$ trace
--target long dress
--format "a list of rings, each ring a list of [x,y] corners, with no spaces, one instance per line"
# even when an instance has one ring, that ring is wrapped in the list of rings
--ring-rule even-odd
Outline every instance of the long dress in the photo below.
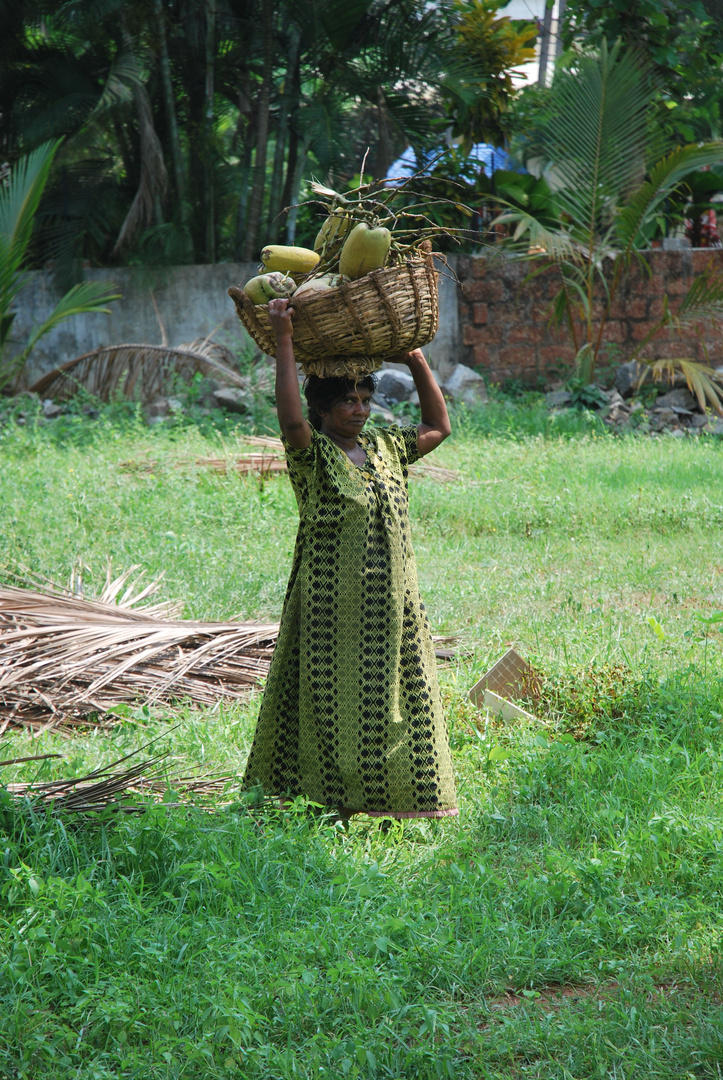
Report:
[[[297,450],[285,444],[290,479],[299,505],[300,522],[280,627],[244,781],[246,788],[260,784],[267,793],[284,797],[306,796],[313,802],[377,816],[440,817],[458,814],[447,730],[442,708],[429,623],[419,595],[408,513],[407,466],[418,459],[417,428],[394,426],[361,433],[359,443],[366,452],[366,463],[358,467],[330,438],[314,430],[309,447]]]

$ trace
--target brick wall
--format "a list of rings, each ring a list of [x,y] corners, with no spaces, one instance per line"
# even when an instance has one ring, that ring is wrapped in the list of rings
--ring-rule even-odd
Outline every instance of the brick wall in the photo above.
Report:
[[[531,270],[539,268],[540,262],[494,255],[481,257],[462,256],[457,259],[457,273],[461,284],[459,310],[462,363],[477,368],[493,383],[515,378],[525,382],[550,381],[569,374],[575,353],[569,334],[550,326],[551,301],[560,283],[559,273],[553,268],[529,281],[524,280]],[[674,312],[696,276],[711,264],[716,271],[723,272],[723,249],[700,249],[677,251],[652,251],[646,254],[646,269],[636,265],[619,291],[604,334],[609,362],[622,362],[631,358],[663,309],[663,299],[666,295]],[[666,330],[645,347],[644,356],[655,358],[684,356],[706,362],[705,350],[691,333],[673,339]],[[715,366],[723,364],[723,342],[721,333],[708,326],[704,335],[709,361]],[[595,304],[598,312],[603,308],[599,297]]]

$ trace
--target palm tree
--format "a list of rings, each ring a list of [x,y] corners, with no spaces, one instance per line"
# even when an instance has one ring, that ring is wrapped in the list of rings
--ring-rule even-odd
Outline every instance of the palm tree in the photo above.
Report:
[[[19,345],[19,351],[7,358],[13,344],[12,331],[15,317],[14,302],[28,280],[24,269],[36,214],[59,142],[43,144],[22,159],[10,170],[4,186],[0,190],[0,389],[9,384],[22,369],[37,341],[59,323],[73,315],[98,311],[108,313],[107,303],[120,297],[110,282],[86,282],[75,285],[63,296],[47,319],[33,329],[27,341]]]
[[[605,329],[617,293],[636,260],[646,267],[644,255],[664,213],[664,204],[690,174],[702,167],[723,163],[723,142],[679,146],[650,164],[650,109],[656,87],[649,71],[633,51],[622,52],[620,42],[609,49],[604,41],[598,54],[581,55],[571,69],[557,73],[529,154],[537,157],[553,189],[559,216],[555,224],[526,209],[508,207],[496,220],[512,227],[511,246],[526,252],[533,250],[544,263],[539,271],[559,273],[560,285],[554,304],[554,318],[559,325],[567,325],[576,350],[576,372],[585,383],[593,381],[604,343]],[[682,324],[690,328],[715,319],[723,321],[723,280],[710,276],[695,285],[675,316],[666,303],[661,318],[635,352],[638,359],[642,347],[664,328]],[[718,401],[712,369],[681,356],[676,362],[700,400]]]

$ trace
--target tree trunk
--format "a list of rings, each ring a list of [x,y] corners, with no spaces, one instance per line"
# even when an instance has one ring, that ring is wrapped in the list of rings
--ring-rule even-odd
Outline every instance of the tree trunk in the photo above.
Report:
[[[557,34],[556,38],[555,59],[559,58],[563,51],[563,40],[562,36],[563,24],[567,4],[566,0],[558,0]]]
[[[162,8],[162,0],[152,0],[158,38],[158,51],[161,82],[166,113],[176,195],[181,208],[181,216],[184,217],[183,206],[186,195],[186,188],[184,166],[180,142],[174,92],[172,82],[166,30]]]
[[[278,216],[282,208],[282,187],[284,176],[284,162],[286,155],[286,148],[289,131],[289,119],[294,97],[294,89],[297,83],[301,40],[301,29],[295,24],[291,26],[288,60],[276,131],[276,140],[273,167],[269,195],[269,206],[266,232],[270,242],[275,242],[278,237],[281,227]]]
[[[204,129],[204,166],[207,200],[204,241],[205,254],[207,263],[215,263],[215,222],[213,152],[214,101],[215,77],[216,0],[206,0],[205,5],[206,38],[205,45]]]
[[[266,160],[267,156],[273,58],[274,29],[273,24],[273,0],[263,0],[262,12],[263,16],[263,71],[262,84],[258,99],[256,151],[253,173],[253,182],[249,201],[247,221],[242,250],[242,260],[250,260],[255,257],[258,240],[259,225],[261,217],[266,176]]]
[[[241,182],[237,216],[236,233],[234,249],[236,258],[240,261],[243,257],[243,245],[246,228],[250,184],[251,164],[253,149],[253,134],[249,123],[241,154],[239,171]]]
[[[542,26],[540,37],[540,58],[539,65],[538,84],[542,86],[546,86],[546,76],[550,52],[551,28],[554,0],[546,0]]]
[[[292,206],[288,216],[286,230],[286,243],[290,245],[294,245],[296,233],[296,226],[298,214],[298,203],[303,175],[306,166],[308,154],[308,147],[305,142],[302,152],[298,157],[292,179],[290,197],[287,204]]]

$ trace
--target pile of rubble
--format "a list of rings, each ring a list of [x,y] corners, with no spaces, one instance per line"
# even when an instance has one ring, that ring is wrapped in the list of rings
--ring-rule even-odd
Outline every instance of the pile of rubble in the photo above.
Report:
[[[582,403],[597,413],[606,425],[615,431],[632,430],[653,435],[664,433],[679,437],[705,432],[723,436],[723,421],[712,413],[701,410],[698,401],[685,385],[655,384],[644,378],[648,369],[634,361],[622,365],[617,369],[613,387],[608,389],[597,385],[585,388],[582,394],[563,388],[556,389],[547,394],[545,400],[549,409],[555,411],[578,407]]]
[[[419,405],[419,398],[411,373],[404,367],[397,364],[384,364],[381,370],[376,373],[377,385],[373,399],[373,413],[389,423],[395,420],[394,410],[404,403]],[[457,364],[447,377],[442,378],[438,372],[433,371],[434,376],[443,391],[445,398],[455,404],[462,404],[472,407],[487,403],[488,399],[484,380],[478,372],[462,364]]]

